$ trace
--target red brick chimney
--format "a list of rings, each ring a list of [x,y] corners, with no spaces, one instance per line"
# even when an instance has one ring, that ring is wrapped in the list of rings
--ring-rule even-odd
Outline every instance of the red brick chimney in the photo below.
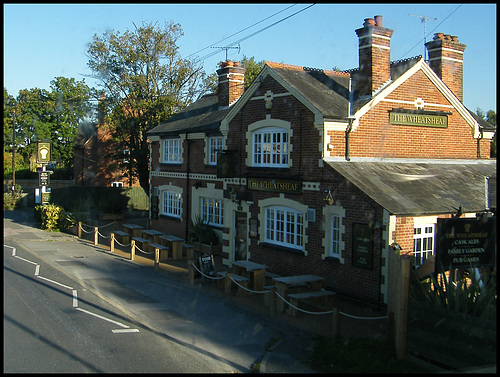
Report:
[[[378,15],[373,18],[366,18],[362,28],[355,30],[359,40],[359,68],[358,91],[359,96],[371,95],[375,90],[379,88],[390,79],[390,40],[393,34],[393,30],[382,27],[382,16]]]
[[[242,67],[240,62],[228,61],[221,63],[221,68],[217,70],[218,78],[218,103],[219,107],[227,107],[234,103],[238,99],[240,98],[244,91],[244,76],[246,69]]]
[[[457,97],[461,101],[463,101],[463,53],[466,47],[467,46],[458,42],[458,37],[444,34],[442,33],[436,33],[433,40],[426,43],[429,59],[428,63],[431,68]]]

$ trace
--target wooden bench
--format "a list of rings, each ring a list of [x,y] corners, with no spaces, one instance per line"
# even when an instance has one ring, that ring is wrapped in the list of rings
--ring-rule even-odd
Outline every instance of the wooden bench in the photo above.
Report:
[[[325,290],[319,291],[305,292],[290,294],[288,295],[287,300],[295,307],[290,306],[289,310],[289,314],[293,316],[297,316],[297,312],[296,307],[299,307],[299,301],[318,301],[318,298],[321,302],[321,307],[325,307],[329,308],[329,309],[333,307],[333,300],[335,293],[331,291]]]
[[[111,232],[115,235],[115,240],[117,235],[118,236],[122,238],[120,238],[120,243],[124,244],[128,244],[130,241],[130,237],[128,233],[121,231],[115,231]]]
[[[144,252],[147,252],[148,244],[149,244],[149,240],[139,237],[133,237],[132,239],[137,243],[141,243],[142,248],[140,249]]]
[[[238,286],[238,294],[241,296],[246,296],[247,292],[244,288],[248,288],[249,280],[248,278],[235,274],[230,273],[230,279],[228,279],[226,271],[221,271],[216,274],[219,276],[227,278],[225,279],[219,279],[219,288],[225,287],[226,295],[230,296],[232,282],[231,279],[232,279],[242,286]]]
[[[184,252],[185,250],[186,257],[188,260],[192,260],[194,257],[194,246],[191,245],[184,242],[182,244],[183,256],[184,258]]]
[[[155,252],[157,248],[159,251],[159,261],[165,261],[168,257],[168,247],[157,243],[150,243],[149,246]]]

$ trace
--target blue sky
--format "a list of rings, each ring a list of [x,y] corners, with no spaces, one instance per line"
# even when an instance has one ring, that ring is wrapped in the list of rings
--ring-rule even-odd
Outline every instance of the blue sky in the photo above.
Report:
[[[4,86],[10,95],[17,96],[20,89],[40,88],[49,89],[51,80],[59,76],[72,77],[79,81],[85,78],[86,85],[97,86],[92,80],[83,76],[90,74],[85,51],[94,34],[102,35],[106,30],[125,31],[142,22],[156,22],[160,25],[170,21],[180,24],[184,34],[178,42],[183,57],[193,55],[202,58],[205,72],[215,72],[217,63],[225,59],[225,52],[209,46],[237,46],[239,41],[240,50],[228,49],[228,58],[240,61],[244,55],[255,59],[325,69],[352,69],[358,66],[358,41],[354,30],[361,27],[365,18],[383,15],[383,26],[395,30],[391,42],[391,61],[423,54],[424,24],[421,19],[409,14],[430,17],[426,23],[427,42],[438,32],[459,36],[459,42],[467,45],[464,55],[464,104],[471,110],[496,110],[496,4],[331,4],[321,3],[308,7],[313,3],[287,4],[191,4],[4,4]]]

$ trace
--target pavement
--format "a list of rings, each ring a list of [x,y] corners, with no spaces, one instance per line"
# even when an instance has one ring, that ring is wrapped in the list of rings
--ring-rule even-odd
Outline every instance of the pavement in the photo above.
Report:
[[[284,313],[278,313],[273,318],[263,303],[263,295],[253,293],[244,298],[233,294],[229,299],[215,282],[205,278],[196,279],[194,285],[190,285],[187,270],[187,260],[164,263],[160,263],[160,270],[154,270],[152,256],[138,254],[134,261],[129,261],[129,252],[118,245],[112,254],[109,249],[109,233],[116,227],[121,230],[121,223],[99,225],[99,243],[95,245],[91,226],[80,238],[65,232],[49,232],[38,228],[33,219],[33,210],[4,211],[4,245],[15,242],[63,273],[75,279],[86,288],[126,313],[130,318],[144,326],[225,362],[233,372],[287,373],[316,373],[307,363],[320,336],[333,336],[333,323],[331,315],[311,315],[302,313],[296,318]],[[383,340],[387,337],[387,320],[359,320],[360,317],[385,316],[385,309],[370,306],[345,298],[338,298],[337,303],[340,312],[350,314],[341,318],[341,335],[345,337],[367,337]],[[222,270],[226,267],[216,260],[216,269]],[[141,224],[146,219],[137,219],[136,223]],[[136,222],[130,218],[124,222]]]

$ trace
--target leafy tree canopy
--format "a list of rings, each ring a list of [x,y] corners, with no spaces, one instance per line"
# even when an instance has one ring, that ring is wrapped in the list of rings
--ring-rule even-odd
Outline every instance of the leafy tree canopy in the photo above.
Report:
[[[180,25],[170,22],[161,27],[154,23],[143,23],[139,26],[134,25],[134,30],[128,30],[124,33],[109,31],[100,36],[95,34],[87,51],[88,65],[92,72],[92,77],[96,78],[102,88],[102,99],[99,105],[102,116],[101,121],[111,128],[117,150],[113,157],[119,164],[123,164],[123,155],[118,158],[125,148],[131,152],[127,165],[121,165],[129,170],[130,177],[138,177],[142,187],[148,189],[148,151],[146,132],[168,118],[173,114],[193,102],[203,94],[205,89],[205,74],[200,64],[194,60],[182,59],[177,43],[183,33]]]
[[[489,110],[485,115],[484,111],[477,107],[476,114],[485,120],[489,123],[496,127],[496,112],[492,110]],[[491,145],[491,152],[490,156],[492,157],[496,157],[497,155],[496,140],[497,142],[497,134],[495,131],[495,134],[492,140]]]

